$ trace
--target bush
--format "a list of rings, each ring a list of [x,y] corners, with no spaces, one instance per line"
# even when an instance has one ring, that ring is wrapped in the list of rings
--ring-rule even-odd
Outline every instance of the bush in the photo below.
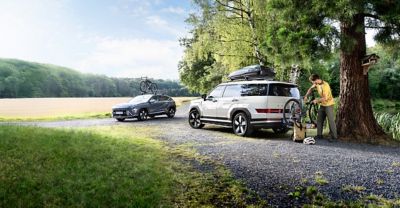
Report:
[[[395,114],[383,113],[374,113],[375,117],[378,123],[383,129],[385,132],[392,135],[393,139],[400,141],[400,113]]]

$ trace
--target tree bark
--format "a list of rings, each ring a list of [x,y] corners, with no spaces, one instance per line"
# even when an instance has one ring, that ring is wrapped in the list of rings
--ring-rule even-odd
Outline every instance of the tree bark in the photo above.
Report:
[[[342,37],[341,40],[340,63],[340,102],[336,121],[339,137],[342,140],[372,143],[390,143],[389,138],[377,123],[373,114],[369,89],[368,76],[363,74],[363,68],[361,64],[362,59],[366,54],[366,45],[365,36],[364,17],[361,13],[353,16],[353,21],[342,21],[340,25]]]

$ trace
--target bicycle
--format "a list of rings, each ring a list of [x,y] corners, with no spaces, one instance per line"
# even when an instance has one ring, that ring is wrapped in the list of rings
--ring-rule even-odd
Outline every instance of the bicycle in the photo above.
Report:
[[[303,99],[291,99],[286,102],[284,106],[283,113],[283,120],[286,125],[290,127],[291,126],[295,125],[300,128],[302,127],[302,123],[306,123],[306,128],[311,128],[316,127],[319,107],[319,104],[315,104],[311,101],[315,100],[315,93],[313,92],[310,97],[310,98],[307,102],[303,103]]]
[[[157,84],[152,82],[146,77],[141,77],[141,81],[139,86],[142,93],[146,93],[150,92],[154,94],[156,91],[157,93],[158,88]]]

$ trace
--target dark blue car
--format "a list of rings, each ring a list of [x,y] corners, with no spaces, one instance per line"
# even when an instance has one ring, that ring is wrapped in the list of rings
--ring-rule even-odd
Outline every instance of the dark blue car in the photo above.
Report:
[[[112,111],[112,117],[119,121],[123,121],[128,118],[136,118],[141,121],[159,115],[166,115],[170,118],[174,118],[176,110],[176,106],[175,102],[170,96],[161,95],[145,94],[147,95],[141,95],[137,96],[131,100],[127,103],[124,103],[113,106]]]

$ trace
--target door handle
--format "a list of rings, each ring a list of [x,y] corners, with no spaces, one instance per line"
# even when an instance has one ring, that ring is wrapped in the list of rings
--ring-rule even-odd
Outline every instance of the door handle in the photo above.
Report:
[[[218,101],[218,100],[215,99],[211,102],[215,102],[214,103]]]
[[[236,102],[240,100],[237,99],[233,99],[232,102]]]

